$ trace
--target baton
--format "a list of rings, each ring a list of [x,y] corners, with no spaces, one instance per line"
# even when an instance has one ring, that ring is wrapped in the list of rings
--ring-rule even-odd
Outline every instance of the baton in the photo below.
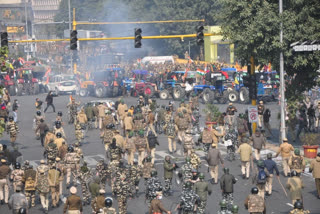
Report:
[[[279,177],[277,176],[279,182],[286,196],[288,196],[286,191],[282,183],[281,182]]]

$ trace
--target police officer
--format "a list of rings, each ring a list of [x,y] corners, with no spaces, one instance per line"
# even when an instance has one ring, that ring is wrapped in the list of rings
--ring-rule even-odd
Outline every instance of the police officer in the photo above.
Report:
[[[45,160],[40,160],[40,164],[37,168],[36,171],[37,169],[37,174],[39,174],[39,172],[42,168],[45,172],[46,174],[49,170],[49,166],[45,163]]]
[[[220,185],[222,192],[222,196],[225,201],[229,204],[233,204],[233,186],[236,182],[236,181],[235,177],[231,174],[229,172],[229,168],[224,168],[223,171],[224,171],[224,175],[220,178]]]
[[[67,188],[69,188],[71,177],[71,173],[73,177],[73,183],[76,184],[77,171],[76,166],[76,158],[77,154],[74,152],[74,148],[71,146],[69,146],[68,149],[68,153],[65,155],[64,162],[66,166],[67,175],[66,182]]]
[[[185,157],[186,163],[182,165],[178,174],[178,176],[182,178],[183,180],[183,184],[184,184],[189,181],[192,177],[192,165],[190,161],[191,161],[190,157],[186,157],[186,159]]]
[[[138,166],[138,162],[136,161],[135,160],[133,165],[129,165],[130,180],[131,182],[130,187],[131,185],[131,192],[134,197],[134,195],[138,196],[139,188],[139,184],[141,176],[141,168]]]
[[[36,174],[37,174],[35,170],[34,170],[32,165],[29,165],[28,169],[25,171],[24,175],[23,180],[25,184],[25,194],[29,204],[30,202],[31,204],[31,206],[34,207],[35,205],[35,199],[36,181]]]
[[[142,172],[143,177],[145,181],[145,185],[147,184],[147,180],[151,177],[151,172],[153,169],[153,165],[151,161],[153,159],[149,156],[148,156],[144,159],[143,163]]]
[[[294,169],[297,173],[301,174],[305,169],[305,161],[303,157],[303,156],[300,155],[300,149],[296,148],[294,149],[294,153],[289,159],[288,164],[292,172]]]
[[[44,116],[43,117],[41,111],[37,111],[35,116],[34,117],[34,130],[39,130],[35,132],[37,133],[35,133],[38,140],[40,138],[40,134],[39,129],[37,129],[41,122],[39,121],[42,119],[44,120],[45,119]]]
[[[171,163],[171,158],[170,156],[166,156],[165,158],[164,165],[164,184],[165,182],[164,192],[165,196],[171,194],[171,189],[172,183],[173,173],[176,168],[176,167],[175,163]]]
[[[248,210],[250,214],[266,214],[266,208],[264,198],[263,198],[260,196],[258,194],[259,191],[257,187],[253,187],[251,190],[251,194],[247,197],[244,204],[246,209]]]
[[[286,186],[290,191],[290,196],[293,204],[298,200],[302,201],[302,188],[304,188],[304,184],[301,178],[300,178],[298,173],[294,170],[291,172],[291,176],[288,180]]]
[[[64,128],[62,126],[62,122],[60,121],[56,121],[55,124],[53,131],[53,134],[61,133],[62,136],[65,140],[66,138],[66,134],[65,136]]]
[[[64,141],[65,143],[65,139],[62,138],[62,134],[59,132],[57,133],[56,134],[56,140],[55,138],[54,142],[56,145],[58,150],[59,152],[59,150],[62,145]]]
[[[142,166],[142,162],[145,156],[145,151],[148,150],[149,150],[148,145],[148,143],[146,137],[144,136],[144,132],[145,131],[141,130],[138,132],[138,136],[136,138],[135,144],[136,148],[138,151],[138,165],[141,166]]]
[[[105,151],[108,155],[108,150],[113,138],[114,134],[113,130],[115,126],[113,125],[115,124],[110,123],[106,125],[104,130],[103,133],[103,143],[105,147]]]
[[[156,198],[151,201],[150,209],[149,210],[149,214],[157,214],[161,213],[162,214],[164,212],[168,214],[171,214],[171,212],[165,209],[164,206],[163,206],[161,201],[162,197],[162,193],[161,191],[157,191],[156,194],[157,195]]]
[[[194,144],[192,132],[190,128],[188,128],[185,132],[185,133],[183,137],[183,144],[184,154],[185,158],[186,156],[190,156],[191,154],[191,152],[193,148]]]
[[[198,204],[199,206],[200,200],[200,199],[198,195],[192,190],[192,186],[191,182],[186,182],[184,186],[185,186],[185,191],[183,191],[181,196],[180,201],[176,209],[178,209],[182,210],[184,214],[193,214],[197,209]]]
[[[147,181],[146,190],[146,197],[148,205],[148,207],[150,207],[151,201],[157,197],[156,192],[163,189],[162,185],[158,177],[157,176],[157,171],[153,170],[152,172],[151,170],[151,179],[150,177]]]
[[[173,118],[170,118],[170,120],[165,124],[163,128],[166,132],[166,134],[168,138],[168,147],[170,154],[175,153],[177,149],[176,146],[176,133],[178,132],[178,128],[176,124],[175,123]],[[170,116],[171,117],[171,113]]]
[[[128,134],[127,139],[126,137],[125,147],[128,159],[128,163],[129,165],[133,165],[134,161],[134,154],[136,150],[135,143],[135,139],[133,130],[132,132],[131,130]]]
[[[17,187],[20,187],[22,190],[23,184],[24,170],[21,169],[21,164],[18,162],[16,162],[14,166],[15,169],[12,172],[10,176],[10,180],[13,181],[13,189],[15,193]]]
[[[112,207],[113,201],[113,199],[109,197],[107,197],[104,202],[105,206],[103,209],[103,210],[102,214],[116,214],[116,212],[115,208]]]
[[[46,213],[47,214],[48,212],[49,205],[48,194],[50,190],[49,185],[49,178],[47,173],[44,168],[40,168],[38,171],[36,178],[36,189],[39,194],[42,207],[44,209],[44,213]]]
[[[1,185],[0,186],[0,204],[6,203],[7,205],[9,196],[8,180],[11,170],[7,164],[7,162],[5,159],[1,159],[0,174],[0,181]]]
[[[208,193],[210,196],[212,192],[211,186],[204,180],[205,177],[203,173],[200,173],[199,176],[199,181],[195,183],[193,189],[197,195],[198,195],[200,199],[199,204],[197,208],[198,208],[197,210],[199,214],[204,214],[205,212],[207,201],[207,197]]]
[[[45,149],[45,154],[47,158],[47,162],[50,167],[54,164],[55,160],[58,155],[58,150],[57,146],[52,139]]]
[[[111,169],[112,169],[118,166],[119,162],[122,157],[123,152],[121,148],[118,146],[115,138],[113,138],[112,141],[111,146],[110,144],[109,151],[110,163]]]
[[[116,194],[118,202],[119,210],[119,214],[126,214],[127,212],[127,198],[129,194],[128,191],[129,190],[128,183],[126,179],[126,176],[123,172],[123,175],[122,173],[118,182],[116,182],[115,186],[115,190],[114,190]]]
[[[77,108],[80,104],[80,102],[76,102],[74,98],[71,98],[71,102],[69,103],[68,103],[67,107],[69,110],[69,114],[70,118],[68,122],[70,123],[68,124],[73,123],[74,123],[74,122],[76,118],[77,112]]]
[[[97,163],[96,168],[97,176],[98,176],[101,186],[102,189],[105,189],[106,185],[107,178],[110,177],[110,169],[107,163],[104,162],[104,159],[102,159]]]
[[[272,194],[272,185],[273,181],[274,171],[276,171],[276,176],[279,177],[279,171],[275,161],[272,160],[272,153],[268,153],[267,156],[267,160],[264,161],[265,166],[269,173],[269,177],[267,177],[266,185],[265,188],[266,194],[267,196]]]
[[[89,206],[90,202],[89,203],[90,196],[88,188],[88,182],[92,175],[91,174],[90,170],[87,166],[87,163],[85,162],[84,161],[83,166],[81,166],[80,172],[78,176],[79,180],[80,180],[83,200],[84,205],[88,204]]]
[[[309,214],[310,212],[311,211],[305,210],[303,209],[303,205],[302,201],[296,201],[294,204],[294,209],[292,211],[291,210],[289,214]]]
[[[15,143],[17,136],[18,132],[19,134],[19,129],[17,124],[14,120],[13,116],[9,116],[9,120],[6,125],[7,134],[11,135],[10,136],[10,141],[11,143]]]
[[[218,214],[232,214],[228,209],[227,202],[224,198],[223,200],[221,200],[219,204],[220,206],[220,211],[219,209]]]

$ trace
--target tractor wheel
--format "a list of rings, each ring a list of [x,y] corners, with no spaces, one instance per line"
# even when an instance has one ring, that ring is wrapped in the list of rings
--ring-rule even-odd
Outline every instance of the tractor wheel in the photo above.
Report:
[[[239,96],[238,92],[233,89],[229,91],[228,92],[228,100],[233,103],[238,102]]]
[[[106,87],[102,84],[98,84],[95,89],[95,94],[98,98],[102,98],[106,96],[107,92],[107,91]]]
[[[185,89],[180,86],[176,86],[173,90],[173,98],[176,100],[180,100],[184,98],[185,96]]]
[[[119,94],[119,87],[113,87],[113,92],[112,96],[115,97],[117,97]]]
[[[81,88],[79,92],[79,95],[82,97],[86,97],[88,93],[87,89],[83,88]]]
[[[227,90],[226,90],[224,91],[223,92],[222,97],[219,98],[218,101],[220,104],[226,104],[228,101],[228,96],[229,94]]]
[[[155,91],[153,87],[149,85],[147,85],[143,88],[143,92],[144,96],[148,96],[150,98],[154,95]]]
[[[15,96],[16,94],[15,86],[13,85],[9,86],[9,89],[8,89],[10,96]]]
[[[249,91],[246,87],[242,87],[240,90],[239,95],[239,99],[241,104],[248,104],[250,101],[249,95]]]
[[[33,88],[33,95],[35,95],[39,94],[40,90],[39,88],[39,84],[38,83],[34,83]]]
[[[205,104],[212,103],[213,103],[214,99],[214,92],[212,91],[208,88],[207,88],[205,89],[204,89],[202,97],[203,101]]]
[[[165,100],[167,100],[169,98],[169,94],[168,90],[164,89],[165,90],[160,91],[159,95],[160,99]]]
[[[16,86],[16,95],[18,96],[22,96],[23,89],[23,85],[19,84]]]

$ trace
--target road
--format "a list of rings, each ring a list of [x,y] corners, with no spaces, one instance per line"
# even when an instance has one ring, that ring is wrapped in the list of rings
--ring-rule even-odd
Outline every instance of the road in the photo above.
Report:
[[[18,99],[20,106],[18,116],[20,132],[17,141],[18,146],[23,155],[24,160],[30,160],[32,165],[37,166],[42,158],[43,150],[39,141],[36,140],[32,127],[32,122],[35,111],[35,102],[36,96],[24,96],[22,97],[15,97],[12,99]],[[240,209],[240,213],[248,213],[244,208],[243,203],[250,190],[253,185],[250,179],[244,181],[241,176],[239,156],[237,160],[233,162],[225,161],[225,166],[230,168],[230,173],[234,175],[238,180],[235,186],[234,198],[235,204],[239,205]],[[94,167],[99,160],[105,156],[104,149],[100,139],[98,130],[90,130],[87,134],[85,141],[82,147],[85,157],[85,159],[90,167]],[[271,197],[268,197],[266,201],[267,205],[267,213],[283,214],[288,212],[292,207],[290,199],[286,197],[279,183],[274,179],[274,191]],[[315,185],[310,173],[304,173],[302,177],[305,184],[305,188],[303,192],[305,207],[309,209],[313,214],[320,214],[320,208],[319,201],[316,197]],[[128,201],[128,213],[135,214],[147,213],[148,209],[144,199],[144,185],[142,180],[140,183],[140,192],[139,197]],[[165,156],[169,154],[167,146],[167,138],[163,135],[159,135],[160,146],[157,147],[156,158],[156,167],[159,177],[163,178],[163,160]],[[222,198],[219,185],[213,185],[213,191],[212,195],[208,197],[207,209],[206,213],[216,213],[219,208],[219,203]],[[279,121],[277,118],[279,106],[275,103],[270,103],[265,106],[272,111],[271,124],[275,138],[270,142],[275,144],[278,143],[278,133]],[[173,211],[179,199],[181,188],[175,184],[173,185],[174,195],[163,199],[165,207]],[[56,111],[62,111],[64,120],[67,121],[66,112],[66,106],[69,100],[69,96],[60,96],[54,99],[54,103],[56,107]],[[66,124],[64,127],[67,137],[67,143],[75,143],[74,126]],[[56,115],[50,108],[45,115],[47,121],[50,125],[54,122]],[[200,171],[204,173],[207,181],[210,177],[204,160]],[[181,165],[184,158],[179,153],[173,155],[175,161]],[[136,104],[137,98],[125,98],[125,102],[130,106]],[[6,144],[11,148],[8,135],[4,134],[0,142]],[[248,106],[235,103],[239,113],[243,113]],[[31,209],[32,214],[42,213],[41,207],[38,203],[36,207]],[[63,205],[58,208],[50,209],[48,213],[62,213]],[[75,97],[83,103],[96,99],[98,98],[87,97],[85,98]],[[5,205],[0,205],[0,213],[11,213]],[[222,145],[218,145],[224,158],[226,155],[226,148]],[[84,209],[84,213],[91,213],[91,207],[87,205]],[[224,111],[228,105],[217,104],[220,110]],[[280,179],[284,185],[287,180],[281,173]],[[45,100],[45,93],[37,96],[42,100]],[[156,100],[160,104],[168,104],[168,101]],[[201,119],[201,127],[204,127],[204,114]],[[263,159],[267,153],[272,151],[263,150]],[[219,168],[219,178],[222,174],[222,167]],[[200,108],[202,115],[204,106],[201,103]],[[197,151],[198,155],[203,156],[203,151]],[[111,196],[109,186],[106,195]],[[281,164],[281,159],[277,158],[277,163]],[[65,190],[63,195],[67,196],[69,193]],[[78,193],[81,194],[80,186],[78,186]],[[180,151],[181,147],[179,144],[178,148]],[[117,207],[116,199],[115,206]]]

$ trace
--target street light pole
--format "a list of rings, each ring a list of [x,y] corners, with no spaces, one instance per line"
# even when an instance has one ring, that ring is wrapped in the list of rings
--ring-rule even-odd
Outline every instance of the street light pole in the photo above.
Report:
[[[284,72],[284,63],[283,52],[281,48],[280,57],[280,93],[281,91],[280,98],[280,103],[281,123],[280,121],[281,143],[283,139],[286,138],[286,133],[285,114],[285,106],[286,108],[285,101],[285,91]],[[280,40],[281,46],[283,43],[283,24],[281,21],[280,28]],[[279,12],[280,16],[282,15],[283,11],[283,0],[279,0]]]
[[[72,0],[68,0],[68,4],[69,16],[69,36],[71,33],[71,29],[72,31],[71,24],[71,5],[70,1]],[[73,52],[69,51],[70,52],[69,57],[70,55],[70,70],[72,73],[73,69],[73,66],[72,53]]]
[[[28,23],[27,8],[27,0],[25,0],[24,4],[25,8],[25,22],[26,28],[25,26],[26,36],[26,40],[28,40]],[[27,61],[29,61],[29,54],[28,47],[29,49],[29,44],[27,44]]]

